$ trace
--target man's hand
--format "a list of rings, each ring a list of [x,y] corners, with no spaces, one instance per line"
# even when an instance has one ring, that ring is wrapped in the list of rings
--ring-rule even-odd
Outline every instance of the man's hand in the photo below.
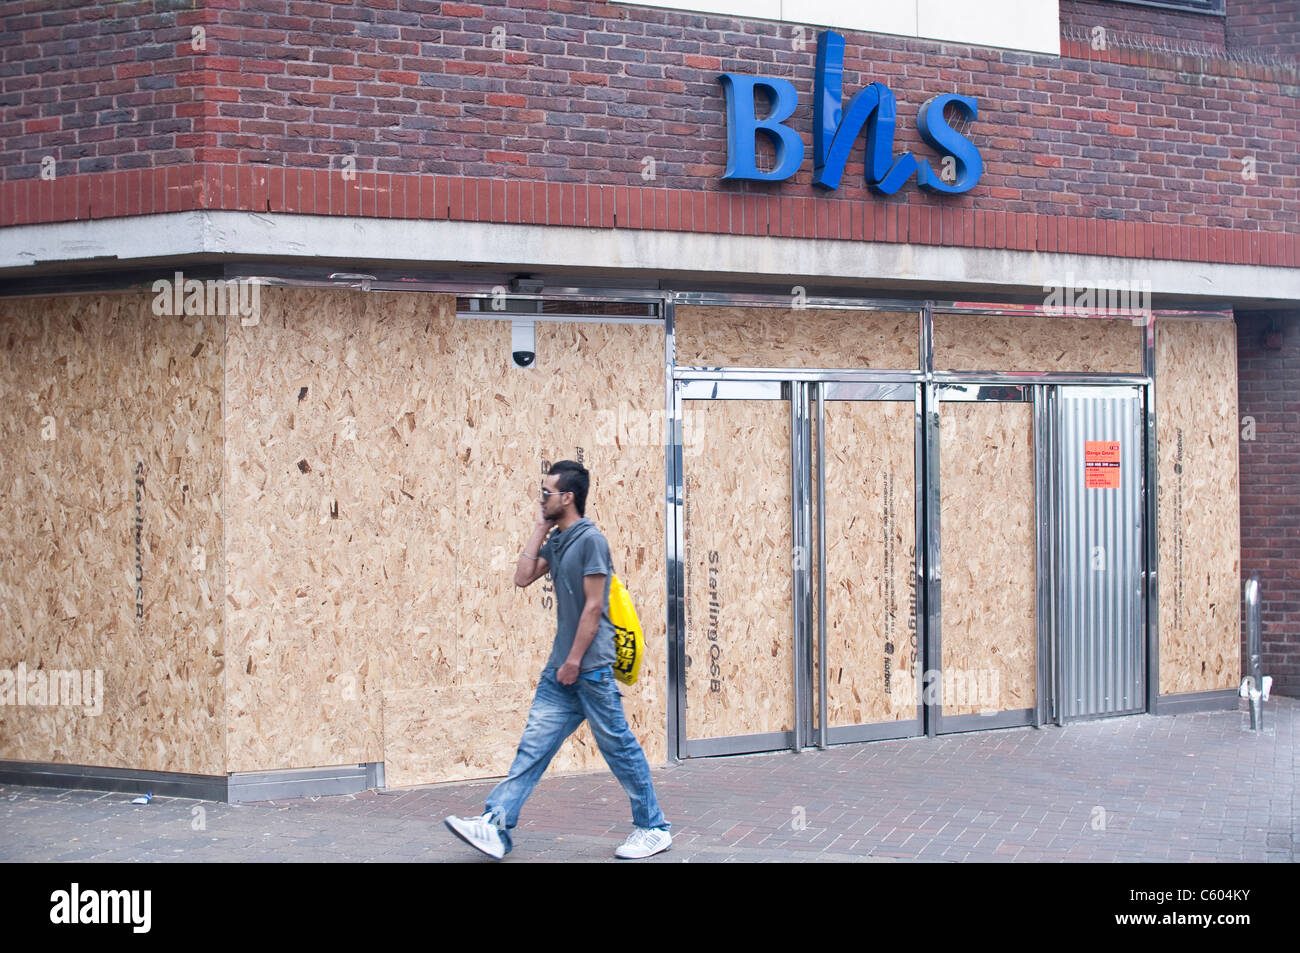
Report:
[[[547,536],[555,524],[545,518],[542,507],[538,503],[537,519],[534,526],[532,535],[521,552],[517,563],[514,584],[519,587],[526,587],[548,572],[549,568],[547,560],[540,557],[541,548]]]
[[[580,672],[578,663],[570,662],[566,661],[557,671],[556,678],[559,683],[565,685],[570,685],[576,682],[579,676]]]

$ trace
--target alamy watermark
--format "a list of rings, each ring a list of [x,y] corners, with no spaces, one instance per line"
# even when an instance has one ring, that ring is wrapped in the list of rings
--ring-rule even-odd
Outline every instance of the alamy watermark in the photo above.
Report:
[[[151,930],[151,890],[145,889],[100,890],[82,889],[78,882],[72,882],[68,890],[57,890],[50,895],[51,907],[49,916],[51,924],[62,925],[93,924],[129,925],[136,934],[147,933]]]
[[[1051,315],[1087,317],[1091,316],[1122,317],[1131,319],[1136,324],[1147,324],[1151,319],[1151,281],[1144,279],[1104,279],[1098,280],[1078,279],[1072,272],[1067,274],[1063,283],[1042,285],[1046,295],[1043,302],[1044,309]]]
[[[928,669],[921,673],[919,662],[911,672],[902,667],[895,673],[889,693],[891,708],[913,708],[919,705],[939,704],[946,707],[973,707],[982,715],[990,715],[1003,710],[1000,688],[1000,670],[995,668],[969,670],[956,668]]]
[[[594,415],[593,443],[599,446],[611,446],[623,449],[630,447],[662,447],[672,434],[672,422],[663,410],[643,411],[627,402],[622,402],[615,408],[599,408]],[[683,411],[680,431],[684,456],[692,456],[704,448],[703,429],[705,420],[701,412]]]
[[[152,286],[155,296],[152,306],[153,313],[158,316],[196,315],[201,316],[240,316],[242,327],[256,326],[260,320],[260,283],[244,279],[187,279],[178,270],[172,279],[157,279]]]
[[[19,662],[15,670],[0,669],[0,706],[49,707],[81,707],[87,715],[98,716],[103,712],[103,670],[54,670],[40,669],[28,670],[24,662]]]

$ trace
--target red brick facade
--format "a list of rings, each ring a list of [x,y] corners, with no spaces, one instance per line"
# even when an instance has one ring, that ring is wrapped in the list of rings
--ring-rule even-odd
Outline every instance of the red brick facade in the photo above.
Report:
[[[1063,36],[1083,34],[1091,40],[1095,27],[1103,28],[1112,48],[1123,48],[1131,43],[1171,50],[1175,47],[1216,50],[1221,53],[1227,49],[1228,21],[1227,17],[1104,0],[1061,0],[1059,12]],[[1239,4],[1228,2],[1229,10]]]
[[[1252,437],[1249,426],[1253,421],[1253,439],[1242,439],[1240,455],[1242,554],[1242,583],[1254,573],[1260,574],[1262,595],[1263,673],[1274,676],[1276,692],[1293,697],[1300,694],[1300,312],[1268,314],[1252,313],[1238,316],[1239,405],[1244,437]],[[1245,631],[1243,627],[1243,672],[1249,672],[1244,644]]]
[[[1300,56],[1300,24],[1296,24],[1300,13],[1294,0],[1239,0],[1227,4],[1228,49],[1250,54],[1295,59]]]
[[[168,3],[11,4],[3,23],[0,107],[0,225],[205,208],[657,228],[894,241],[1291,266],[1300,264],[1300,181],[1293,163],[1300,139],[1295,106],[1300,67],[1163,53],[1137,35],[1099,51],[1084,39],[1065,39],[1061,58],[847,32],[846,91],[879,79],[900,101],[896,150],[929,154],[914,130],[916,110],[928,96],[954,91],[976,97],[981,113],[968,132],[985,157],[984,178],[965,196],[932,196],[910,185],[889,199],[874,195],[862,183],[860,145],[837,192],[812,187],[810,160],[786,183],[723,183],[725,120],[719,71],[755,72],[789,78],[802,96],[792,124],[810,141],[815,35],[799,50],[790,25],[567,0],[513,0],[500,4],[402,3],[333,4],[274,0],[203,0],[195,10]],[[1115,4],[1078,3],[1061,8],[1065,36],[1099,10],[1126,29],[1163,22],[1199,41],[1224,20]],[[55,179],[40,178],[45,155],[55,162]],[[204,51],[192,49],[193,29],[202,27]]]

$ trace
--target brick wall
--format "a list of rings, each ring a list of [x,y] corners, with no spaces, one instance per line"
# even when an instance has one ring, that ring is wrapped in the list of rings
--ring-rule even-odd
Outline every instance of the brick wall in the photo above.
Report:
[[[1235,51],[1254,52],[1293,59],[1300,59],[1300,3],[1292,0],[1229,0],[1227,7],[1227,30],[1228,48]]]
[[[1226,48],[1225,17],[1101,0],[1060,0],[1059,14],[1063,33],[1081,29],[1091,38],[1094,27],[1101,26],[1108,34],[1144,40],[1151,44],[1205,47],[1222,51]],[[1229,10],[1235,5],[1233,0],[1226,0]]]
[[[154,149],[193,148],[196,160],[329,169],[344,153],[355,157],[358,169],[619,185],[640,182],[645,156],[656,157],[656,182],[667,188],[713,188],[725,159],[723,103],[718,71],[761,72],[793,79],[804,97],[795,123],[809,140],[814,47],[795,51],[792,28],[764,21],[737,21],[653,9],[550,0],[493,4],[409,3],[326,4],[265,0],[205,0],[197,13],[161,12],[169,4],[130,3],[6,17],[3,41],[5,77],[3,174],[8,178],[33,177],[42,152],[75,150],[87,134],[58,135],[93,114],[97,133],[113,143],[94,147],[95,155],[114,155],[117,169],[161,163]],[[913,129],[916,110],[928,96],[956,90],[979,98],[982,116],[972,130],[987,158],[985,177],[968,200],[976,206],[1067,215],[1098,201],[1104,218],[1136,213],[1190,224],[1243,222],[1269,209],[1269,191],[1295,185],[1292,157],[1299,142],[1295,128],[1274,128],[1277,116],[1294,105],[1295,88],[1216,75],[1182,76],[1173,71],[851,33],[846,59],[846,89],[884,80],[900,99],[899,148],[927,152]],[[171,101],[191,91],[165,87],[182,80],[203,85],[204,109],[181,110]],[[188,46],[190,24],[206,20],[207,52],[198,56]],[[1257,184],[1241,181],[1239,155],[1256,154]],[[1300,220],[1300,197],[1287,197],[1277,209]],[[177,144],[179,112],[196,133]],[[860,198],[866,187],[849,181],[841,190],[845,198]],[[787,188],[810,184],[810,161]],[[52,89],[62,73],[80,81],[70,89]],[[907,201],[929,199],[908,188]]]
[[[860,143],[837,192],[811,187],[811,158],[787,183],[723,183],[725,120],[719,71],[758,72],[792,79],[802,98],[792,123],[810,144],[815,45],[797,50],[792,26],[574,0],[517,0],[472,4],[385,0],[363,3],[215,0],[99,4],[29,2],[5,6],[0,148],[0,225],[198,207],[673,228],[947,243],[1146,257],[1299,264],[1300,180],[1295,168],[1300,69],[1165,54],[1137,44],[1097,51],[1081,41],[1065,41],[1061,58],[860,33],[847,33],[846,90],[884,80],[900,100],[896,149],[931,156],[915,132],[916,110],[929,95],[957,91],[977,98],[981,117],[968,129],[986,161],[983,180],[966,195],[938,197],[910,185],[889,199],[872,194],[862,181]],[[1190,34],[1212,19],[1095,2],[1106,14]],[[38,181],[43,155],[57,159],[58,184]],[[201,54],[188,41],[195,25],[207,31]],[[71,181],[108,165],[118,174]],[[1090,5],[1079,3],[1069,16],[1088,20]]]
[[[4,3],[0,27],[0,176],[8,180],[39,177],[44,156],[54,156],[58,175],[170,165],[195,159],[195,124],[205,107],[193,72],[194,56],[177,55],[182,41],[190,38],[191,25],[202,19],[189,2],[131,2],[88,4],[67,0]]]
[[[1238,314],[1239,414],[1254,419],[1255,440],[1242,439],[1240,461],[1243,584],[1253,573],[1259,573],[1263,597],[1263,672],[1274,676],[1274,691],[1293,697],[1300,696],[1300,312],[1268,314],[1252,313]],[[1275,328],[1280,330],[1272,350],[1265,336]],[[1246,650],[1243,644],[1243,672],[1248,672]]]
[[[211,32],[214,53],[200,74],[224,90],[211,123],[217,147],[199,149],[200,161],[273,163],[300,168],[334,168],[350,153],[361,170],[612,185],[641,185],[646,157],[655,160],[655,183],[670,189],[717,189],[766,195],[772,185],[717,182],[726,159],[724,102],[718,72],[761,72],[793,80],[803,96],[795,124],[810,142],[815,47],[794,50],[791,28],[764,21],[735,21],[660,10],[553,2],[433,6],[438,14],[336,6],[301,28],[273,26],[270,13],[220,9]],[[915,131],[916,110],[929,96],[954,91],[977,97],[982,115],[972,131],[984,149],[986,173],[975,191],[957,201],[936,199],[909,187],[894,200],[1037,212],[1228,226],[1268,218],[1269,204],[1300,222],[1300,195],[1292,159],[1300,143],[1297,128],[1273,128],[1274,113],[1294,108],[1293,91],[1210,76],[1188,85],[1175,72],[849,33],[845,88],[855,90],[878,78],[891,87],[900,101],[897,149],[930,154]],[[837,195],[846,201],[868,199],[857,151]],[[794,195],[812,190],[809,160],[782,189]],[[1241,158],[1254,154],[1256,182],[1241,179]]]

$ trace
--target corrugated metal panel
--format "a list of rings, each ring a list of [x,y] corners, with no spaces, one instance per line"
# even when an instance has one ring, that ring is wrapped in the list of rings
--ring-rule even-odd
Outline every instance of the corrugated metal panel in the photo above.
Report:
[[[1062,684],[1061,713],[1065,720],[1144,711],[1145,693],[1142,582],[1143,554],[1142,466],[1144,457],[1141,391],[1133,387],[1061,387],[1059,396],[1060,502],[1059,576]],[[1119,473],[1116,487],[1088,487],[1086,478],[1088,442],[1119,443]],[[1095,466],[1092,471],[1097,482],[1114,481],[1113,467]],[[1092,462],[1105,462],[1101,453]]]

